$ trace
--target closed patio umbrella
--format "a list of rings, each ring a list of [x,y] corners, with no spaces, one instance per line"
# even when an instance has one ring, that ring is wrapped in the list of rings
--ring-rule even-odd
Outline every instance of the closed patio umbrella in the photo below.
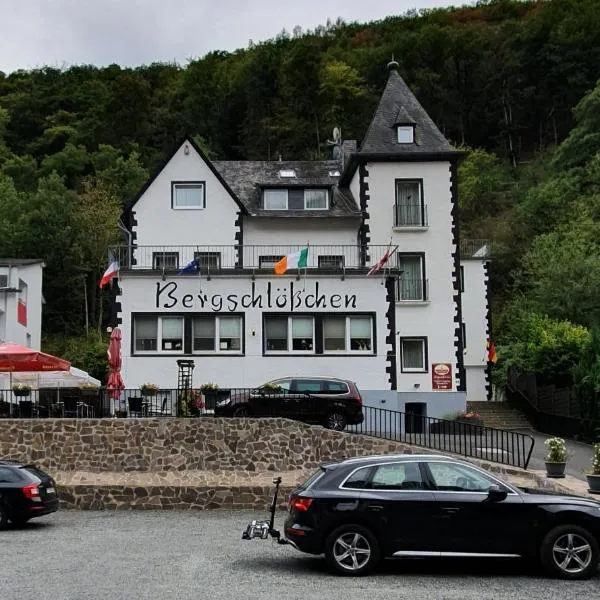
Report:
[[[112,331],[107,351],[108,364],[110,371],[107,383],[107,388],[111,399],[116,400],[120,398],[121,391],[125,388],[121,373],[122,360],[121,355],[121,345],[122,335],[119,328],[115,327]],[[114,406],[111,406],[111,413],[114,413]]]

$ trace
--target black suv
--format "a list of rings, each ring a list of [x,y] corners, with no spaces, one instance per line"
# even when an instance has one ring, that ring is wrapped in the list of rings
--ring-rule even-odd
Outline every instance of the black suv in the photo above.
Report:
[[[290,511],[284,526],[284,538],[301,551],[317,555],[323,553],[331,567],[340,574],[359,575],[372,569],[382,558],[416,557],[531,558],[539,562],[549,574],[566,579],[586,579],[596,573],[599,560],[600,526],[600,502],[588,498],[562,495],[548,491],[518,488],[469,463],[443,456],[387,455],[352,459],[322,467],[290,496]]]
[[[59,503],[55,482],[52,477],[35,466],[12,461],[0,460],[0,529],[5,528],[9,521],[16,525],[23,525],[32,518],[58,511]]]
[[[364,419],[362,408],[362,398],[356,384],[350,381],[323,377],[286,377],[266,383],[254,389],[231,389],[215,403],[215,416],[251,417],[282,417],[299,420],[304,422],[321,424],[328,428],[342,431],[347,425],[361,424]]]

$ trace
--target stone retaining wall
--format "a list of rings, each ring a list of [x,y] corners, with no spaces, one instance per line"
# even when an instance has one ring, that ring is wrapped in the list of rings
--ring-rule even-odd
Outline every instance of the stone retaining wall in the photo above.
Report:
[[[415,447],[361,435],[338,432],[285,419],[178,419],[159,418],[151,419],[0,419],[0,457],[36,463],[52,472],[74,470],[91,472],[170,471],[198,470],[205,471],[221,470],[258,472],[271,471],[289,471],[314,468],[323,462],[376,453],[413,452]]]

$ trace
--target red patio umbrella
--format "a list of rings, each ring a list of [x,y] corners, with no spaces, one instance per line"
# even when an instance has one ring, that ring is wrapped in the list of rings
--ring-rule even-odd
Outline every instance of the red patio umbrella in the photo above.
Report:
[[[53,371],[69,371],[71,366],[70,362],[46,353],[14,343],[0,343],[0,372],[30,372]]]
[[[112,331],[107,351],[108,364],[110,371],[107,383],[107,387],[111,398],[116,399],[120,398],[120,393],[125,387],[121,374],[122,359],[121,358],[121,343],[122,335],[119,328],[115,327]]]

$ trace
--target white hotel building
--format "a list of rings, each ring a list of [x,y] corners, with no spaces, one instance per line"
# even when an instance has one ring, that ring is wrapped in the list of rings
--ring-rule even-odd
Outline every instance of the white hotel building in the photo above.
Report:
[[[487,398],[487,255],[477,244],[461,260],[457,215],[457,164],[461,156],[442,135],[391,63],[387,85],[363,142],[341,141],[334,149],[334,159],[325,161],[210,161],[190,138],[184,139],[127,207],[123,218],[128,230],[127,245],[117,250],[121,268],[115,299],[114,322],[120,324],[123,336],[123,378],[128,389],[150,381],[165,389],[177,388],[177,359],[194,360],[194,387],[211,380],[223,388],[256,386],[277,377],[323,375],[355,380],[369,405],[396,410],[420,410],[433,417],[465,408],[466,399],[483,400]],[[309,244],[308,269],[275,276],[273,263]],[[391,242],[397,250],[381,273],[367,277],[368,270],[384,253]],[[193,259],[197,259],[201,273],[177,274]]]

